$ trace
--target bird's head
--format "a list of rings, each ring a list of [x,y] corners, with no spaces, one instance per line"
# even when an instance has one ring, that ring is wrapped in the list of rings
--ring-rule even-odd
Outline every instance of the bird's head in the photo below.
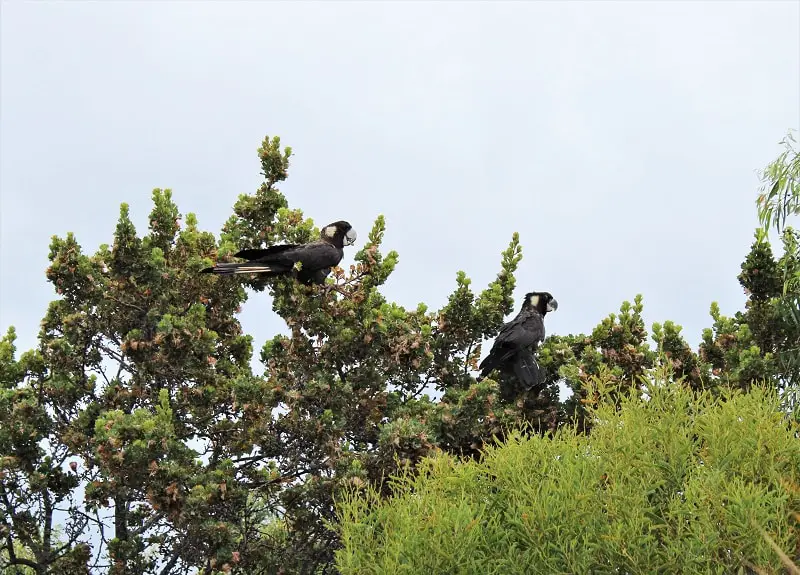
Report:
[[[341,220],[330,224],[321,229],[321,238],[341,248],[342,247],[352,245],[357,240],[357,234],[349,222]]]
[[[558,307],[558,303],[550,293],[546,292],[528,292],[525,296],[522,309],[536,309],[543,317],[546,313],[556,311]]]

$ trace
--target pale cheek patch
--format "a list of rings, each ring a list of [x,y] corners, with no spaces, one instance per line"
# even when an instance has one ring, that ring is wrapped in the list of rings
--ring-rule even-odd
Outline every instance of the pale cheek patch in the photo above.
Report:
[[[529,302],[532,307],[537,307],[539,302],[539,297],[538,295],[534,295],[529,298]]]
[[[330,238],[333,238],[336,234],[338,229],[334,226],[329,226],[324,229],[324,231],[325,235]]]

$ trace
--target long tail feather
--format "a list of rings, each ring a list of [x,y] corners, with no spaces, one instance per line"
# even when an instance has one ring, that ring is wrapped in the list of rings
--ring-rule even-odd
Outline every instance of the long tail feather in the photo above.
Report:
[[[478,383],[479,382],[490,374],[500,362],[499,362],[497,357],[490,355],[485,358],[479,365],[480,375],[477,379]]]
[[[262,274],[277,275],[288,271],[285,267],[253,262],[243,262],[241,263],[219,263],[212,267],[201,270],[201,273],[210,273],[222,275],[249,274]]]
[[[539,387],[541,379],[541,369],[533,354],[528,351],[523,351],[518,354],[513,366],[514,371],[521,384],[528,390]]]

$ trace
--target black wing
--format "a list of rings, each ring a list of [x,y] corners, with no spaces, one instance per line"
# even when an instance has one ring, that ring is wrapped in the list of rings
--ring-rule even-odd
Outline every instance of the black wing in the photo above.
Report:
[[[331,268],[339,264],[343,256],[343,250],[337,248],[329,243],[323,241],[319,241],[300,246],[295,250],[284,253],[292,259],[292,265],[298,261],[302,263],[302,268],[310,272]],[[280,254],[276,258],[281,258],[284,256]]]
[[[301,281],[320,283],[318,271],[332,268],[340,262],[343,255],[343,251],[324,241],[319,241],[306,244],[288,244],[259,249],[247,249],[237,252],[236,257],[246,258],[250,261],[237,263],[218,263],[214,267],[201,270],[202,273],[213,273],[226,275],[235,274],[250,274],[255,273],[273,275],[280,275],[292,272],[294,265],[299,261],[305,273],[301,272],[302,276]],[[324,282],[324,275],[320,281]]]
[[[542,316],[536,312],[531,311],[521,313],[513,320],[502,327],[495,340],[495,345],[500,345],[503,347],[527,348],[535,343],[544,339],[545,333],[544,325]]]
[[[274,268],[283,268],[288,271],[298,262],[302,262],[302,268],[312,271],[332,267],[338,264],[343,255],[342,251],[327,242],[318,241],[306,244],[294,245],[289,244],[254,250],[242,250],[239,257],[246,257],[252,261],[269,265]]]
[[[301,244],[283,244],[267,247],[269,248],[260,248],[244,249],[234,254],[234,257],[242,258],[248,260],[256,260],[280,253],[290,249],[295,249]]]

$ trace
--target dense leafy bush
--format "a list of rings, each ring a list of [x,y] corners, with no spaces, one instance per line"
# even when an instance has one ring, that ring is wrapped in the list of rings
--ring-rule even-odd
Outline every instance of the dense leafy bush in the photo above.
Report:
[[[372,488],[349,492],[339,507],[343,548],[337,552],[337,564],[343,574],[390,573],[558,574],[563,573],[735,573],[740,567],[770,574],[782,571],[780,550],[796,558],[800,541],[800,448],[798,419],[780,411],[777,394],[759,387],[747,394],[728,390],[717,396],[672,384],[648,387],[649,398],[628,392],[614,402],[598,380],[600,402],[587,408],[594,425],[590,436],[565,425],[551,438],[513,433],[504,444],[487,448],[483,461],[460,461],[444,452],[424,460],[417,475],[403,474],[393,481],[391,497],[382,500]]]

